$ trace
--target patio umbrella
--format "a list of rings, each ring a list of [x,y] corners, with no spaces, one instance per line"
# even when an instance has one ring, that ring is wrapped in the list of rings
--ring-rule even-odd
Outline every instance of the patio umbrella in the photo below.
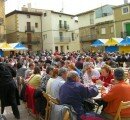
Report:
[[[19,42],[17,43],[10,43],[10,44],[14,49],[19,50],[28,50],[28,48],[24,46],[24,45]]]
[[[122,40],[119,44],[121,46],[129,46],[130,44],[130,37],[126,37],[126,38]]]
[[[118,44],[117,40],[113,38],[109,39],[108,40],[105,44],[105,46],[114,46]]]
[[[15,50],[15,49],[11,47],[8,43],[4,42],[5,43],[0,43],[0,49],[3,51],[10,51]]]
[[[98,47],[98,46],[102,46],[104,43],[99,40],[97,40],[93,42],[91,46]]]

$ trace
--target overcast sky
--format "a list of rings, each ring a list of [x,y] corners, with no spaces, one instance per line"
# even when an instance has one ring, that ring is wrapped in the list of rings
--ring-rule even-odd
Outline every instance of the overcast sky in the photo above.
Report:
[[[64,11],[65,13],[74,14],[80,13],[97,7],[107,4],[115,5],[119,5],[124,3],[123,1],[125,0],[7,0],[6,3],[6,13],[8,13],[16,9],[19,10],[20,10],[23,5],[28,5],[26,4],[30,2],[32,3],[32,7],[35,8],[47,9],[56,11],[60,11],[62,8],[63,5],[64,7]],[[129,1],[130,3],[130,0],[128,0]]]

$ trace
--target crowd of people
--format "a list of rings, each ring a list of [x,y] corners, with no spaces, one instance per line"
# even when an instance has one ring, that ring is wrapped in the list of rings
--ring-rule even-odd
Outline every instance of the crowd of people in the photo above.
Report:
[[[37,53],[32,52],[12,54],[9,56],[4,57],[0,57],[0,89],[1,111],[2,115],[6,106],[12,106],[13,113],[16,118],[20,120],[20,114],[17,105],[19,105],[19,99],[21,96],[21,90],[23,93],[23,86],[28,85],[32,87],[36,90],[40,90],[41,92],[45,92],[59,101],[61,105],[64,104],[71,105],[77,114],[77,120],[81,120],[83,115],[87,116],[86,112],[89,113],[94,109],[85,110],[84,105],[86,100],[90,100],[95,102],[99,105],[104,105],[100,115],[96,113],[98,117],[102,117],[102,119],[113,119],[116,113],[121,101],[130,101],[130,93],[129,95],[130,87],[130,68],[127,72],[127,78],[124,70],[125,69],[130,67],[130,54],[126,53],[116,53],[84,52],[76,51],[78,52],[59,53],[57,50],[54,54],[50,51],[35,52]],[[130,109],[126,109],[121,112],[122,119],[130,119]],[[93,99],[99,94],[101,94],[101,99]],[[43,109],[43,115],[45,112]],[[125,80],[127,79],[127,83]],[[34,96],[37,97],[37,95]]]

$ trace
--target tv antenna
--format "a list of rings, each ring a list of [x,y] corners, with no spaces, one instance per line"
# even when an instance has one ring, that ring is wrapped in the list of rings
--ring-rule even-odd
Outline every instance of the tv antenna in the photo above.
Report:
[[[64,11],[64,1],[62,0],[62,8],[60,12],[63,13]]]

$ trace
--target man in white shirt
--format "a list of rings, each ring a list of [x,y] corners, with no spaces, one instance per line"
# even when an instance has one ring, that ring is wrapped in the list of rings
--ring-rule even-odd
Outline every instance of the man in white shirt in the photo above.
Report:
[[[55,98],[59,99],[59,93],[60,87],[64,84],[66,79],[67,79],[67,69],[65,68],[60,68],[58,72],[58,76],[55,80],[55,81],[52,82],[51,87],[51,96]]]
[[[88,85],[92,85],[93,84],[92,80],[93,78],[97,78],[97,80],[100,76],[100,72],[98,70],[94,69],[93,65],[90,63],[86,64],[86,65],[84,69],[84,71],[83,80],[84,84]]]

